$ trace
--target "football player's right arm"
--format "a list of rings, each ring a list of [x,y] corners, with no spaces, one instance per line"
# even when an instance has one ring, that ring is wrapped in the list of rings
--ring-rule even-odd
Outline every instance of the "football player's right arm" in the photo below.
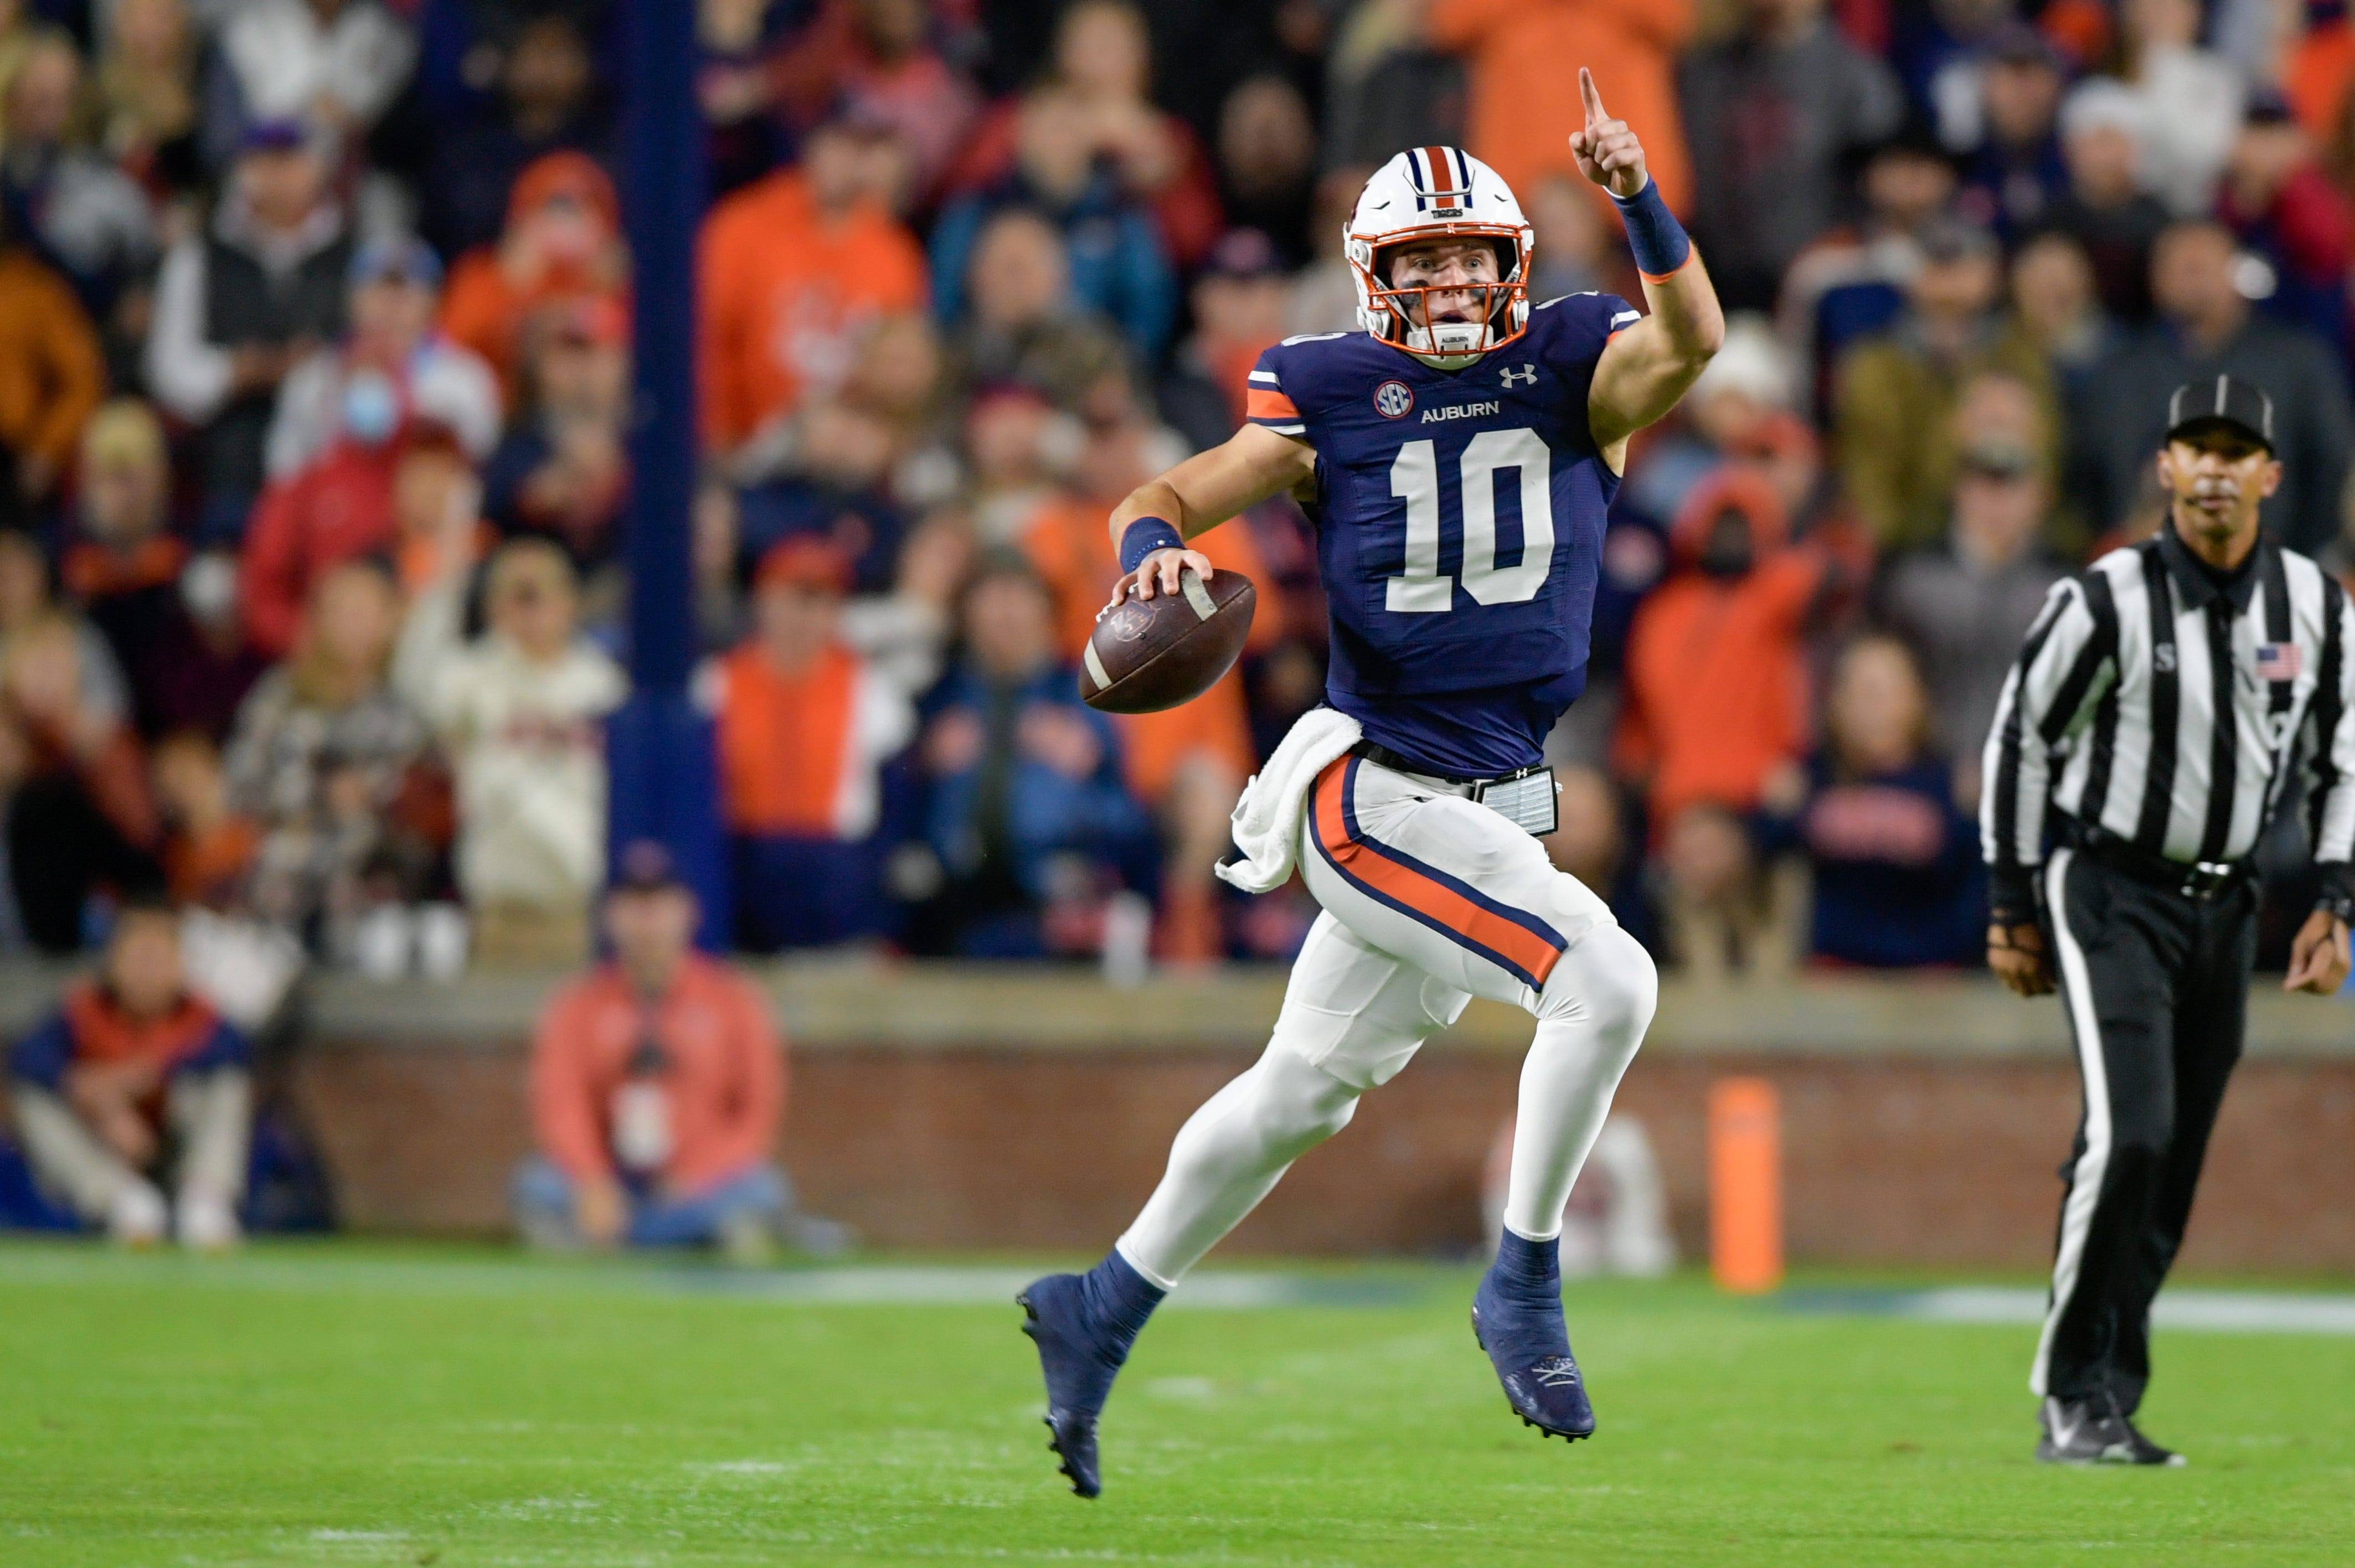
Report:
[[[1189,458],[1134,491],[1111,515],[1110,530],[1116,550],[1129,525],[1143,517],[1161,517],[1188,539],[1271,497],[1314,483],[1316,454],[1306,443],[1254,424],[1245,424],[1225,443]],[[1180,571],[1190,568],[1206,580],[1214,574],[1208,558],[1191,549],[1156,549],[1115,586],[1112,603],[1117,604],[1132,592],[1141,601],[1178,591]]]

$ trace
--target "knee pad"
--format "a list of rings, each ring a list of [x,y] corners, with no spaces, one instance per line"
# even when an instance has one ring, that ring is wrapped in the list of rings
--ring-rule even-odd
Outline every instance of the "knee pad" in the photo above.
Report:
[[[1657,966],[1644,947],[1614,923],[1594,928],[1568,950],[1549,976],[1535,1010],[1540,1019],[1573,1013],[1609,1031],[1625,1031],[1640,1039],[1657,1009],[1658,981]]]

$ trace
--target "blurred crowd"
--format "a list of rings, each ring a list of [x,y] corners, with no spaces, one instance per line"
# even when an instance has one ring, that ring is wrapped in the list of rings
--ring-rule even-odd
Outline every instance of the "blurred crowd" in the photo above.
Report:
[[[1326,629],[1308,521],[1279,500],[1205,536],[1209,556],[1258,583],[1258,623],[1236,674],[1172,714],[1111,719],[1078,702],[1071,663],[1117,571],[1104,515],[1135,484],[1233,431],[1254,357],[1283,336],[1357,326],[1340,226],[1369,169],[1407,144],[1464,144],[1510,180],[1536,225],[1534,295],[1639,288],[1609,205],[1570,165],[1576,64],[1637,131],[1734,314],[1724,350],[1673,420],[1638,440],[1605,543],[1589,691],[1554,737],[1564,814],[1550,848],[1688,973],[1706,978],[1822,965],[1965,965],[1980,944],[1977,754],[2006,667],[2052,580],[2160,517],[2148,462],[2177,381],[2229,369],[2274,394],[2288,478],[2266,511],[2277,537],[2346,570],[2355,29],[2327,0],[1292,0],[992,5],[976,0],[699,0],[711,204],[698,240],[702,468],[692,527],[699,701],[715,723],[733,943],[754,953],[860,943],[913,954],[1193,964],[1289,956],[1315,912],[1298,891],[1244,901],[1211,879],[1240,784],[1322,688]],[[602,720],[625,699],[632,270],[621,219],[622,7],[611,0],[0,0],[0,950],[66,955],[103,940],[117,912],[159,898],[269,933],[309,961],[385,973],[585,959],[607,861]]]

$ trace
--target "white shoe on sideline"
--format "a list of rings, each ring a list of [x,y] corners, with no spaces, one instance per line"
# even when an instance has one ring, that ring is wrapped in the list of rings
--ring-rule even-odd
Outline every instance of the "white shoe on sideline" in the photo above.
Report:
[[[177,1239],[183,1247],[195,1251],[219,1252],[234,1248],[241,1240],[241,1231],[233,1210],[228,1202],[213,1193],[182,1193],[178,1200],[176,1218]]]
[[[168,1216],[164,1197],[149,1183],[133,1180],[120,1188],[107,1208],[106,1227],[109,1238],[116,1243],[130,1246],[153,1246],[164,1240]]]

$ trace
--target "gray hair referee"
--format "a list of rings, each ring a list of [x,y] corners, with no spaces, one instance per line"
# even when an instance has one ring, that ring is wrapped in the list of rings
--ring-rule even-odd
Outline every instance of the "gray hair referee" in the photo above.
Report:
[[[2148,1311],[2183,1237],[2212,1122],[2243,1044],[2259,896],[2250,859],[2298,760],[2309,770],[2308,833],[2324,892],[2296,936],[2285,988],[2329,995],[2347,979],[2355,846],[2355,651],[2348,593],[2312,561],[2260,537],[2259,503],[2281,484],[2270,397],[2253,383],[2224,375],[2177,389],[2156,471],[2169,497],[2169,517],[2154,539],[2111,552],[2052,590],[2005,686],[1985,751],[1982,830],[1992,880],[1987,963],[2007,987],[2031,997],[2061,989],[2083,1082],[2083,1113],[2062,1202],[2051,1300],[2030,1374],[2043,1431],[2036,1456],[2051,1462],[2180,1465],[2182,1458],[2146,1438],[2132,1423],[2148,1380]]]

